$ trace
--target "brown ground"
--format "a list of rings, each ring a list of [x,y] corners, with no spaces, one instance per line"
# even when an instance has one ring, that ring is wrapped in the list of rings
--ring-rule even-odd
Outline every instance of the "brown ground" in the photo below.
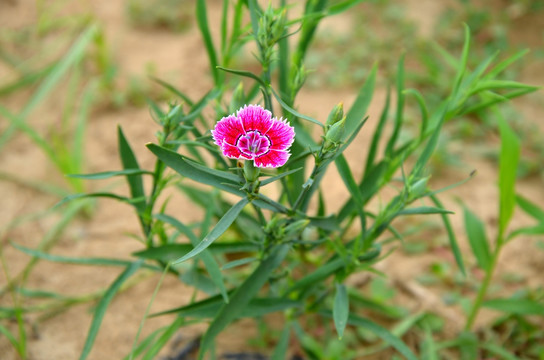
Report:
[[[107,40],[113,49],[122,77],[131,74],[142,74],[147,64],[154,63],[158,76],[167,79],[189,95],[195,97],[201,96],[211,85],[206,57],[196,26],[181,34],[162,31],[136,30],[126,22],[122,1],[95,1],[80,5],[71,4],[66,11],[91,12],[104,27]],[[79,219],[69,226],[53,249],[52,253],[71,256],[126,257],[142,247],[127,234],[140,231],[135,216],[129,207],[110,200],[100,200],[90,220]],[[137,155],[143,168],[150,168],[154,160],[143,145],[154,140],[153,133],[157,130],[150,118],[148,109],[127,106],[117,110],[103,110],[93,113],[89,122],[86,143],[86,172],[120,169],[116,148],[116,125],[121,124]],[[0,233],[4,248],[3,254],[11,277],[19,273],[29,258],[11,247],[8,241],[34,248],[58,217],[48,216],[11,229],[5,227],[17,217],[46,210],[57,200],[16,182],[1,181]],[[451,169],[432,179],[431,186],[437,188],[464,179],[473,168],[479,173],[471,182],[444,194],[443,201],[458,214],[451,218],[464,249],[469,248],[462,234],[462,220],[459,206],[453,199],[459,197],[492,228],[496,223],[497,195],[495,163],[471,156],[471,146],[452,149],[459,153],[465,164],[462,168]],[[144,279],[136,286],[119,294],[111,304],[95,343],[90,359],[119,359],[128,353],[158,277],[152,276]],[[37,324],[28,340],[29,358],[37,360],[77,358],[82,348],[91,319],[90,305],[79,305]],[[399,251],[378,266],[392,283],[405,290],[419,291],[419,295],[400,292],[408,308],[435,310],[451,319],[453,330],[458,328],[459,309],[445,307],[440,300],[440,294],[416,284],[415,277],[427,271],[430,264],[440,255],[451,262],[451,257],[437,249],[427,253],[411,256]],[[106,288],[118,274],[121,269],[58,264],[42,261],[35,268],[27,283],[28,288],[49,290],[69,295],[82,295]],[[41,152],[24,136],[18,134],[0,154],[0,168],[3,172],[16,173],[20,178],[63,185],[63,180]],[[541,274],[544,269],[544,252],[535,250],[534,240],[522,237],[507,246],[500,260],[498,277],[507,273],[521,274],[523,280],[515,288],[542,286]],[[333,105],[343,100],[347,106],[354,100],[354,89],[333,90],[320,89],[303,92],[298,100],[299,110],[322,120]],[[0,0],[0,28],[16,29],[35,22],[37,14],[34,1],[20,0],[13,4]],[[361,175],[361,165],[373,126],[377,120],[385,97],[383,89],[377,89],[370,112],[368,128],[347,152],[347,158],[353,165],[356,178]],[[192,292],[174,279],[166,279],[150,311],[172,308],[188,302]],[[433,1],[409,1],[408,15],[421,22],[421,32],[427,37],[432,27],[430,12],[440,12]],[[34,112],[30,122],[41,131],[48,131],[48,125],[58,122],[58,100],[54,97]],[[237,333],[245,330],[250,338],[256,332],[250,322],[234,326],[237,336],[221,335],[219,348],[226,350],[247,349],[244,338]],[[516,102],[518,111],[529,121],[539,122],[542,113],[541,94]],[[534,176],[518,182],[518,191],[538,204],[544,204],[541,178]],[[326,178],[327,196],[336,206],[349,196],[334,173]],[[531,30],[522,25],[528,19],[518,19],[511,39],[527,41],[529,46],[542,49],[542,38],[534,37]],[[169,211],[188,221],[198,219],[198,211],[189,207],[185,199],[178,197],[170,202]],[[543,85],[543,65],[531,63],[522,75],[522,80]],[[169,322],[168,318],[159,317],[147,320],[142,336]],[[6,339],[0,337],[0,358],[7,360],[17,358]],[[329,20],[323,25],[339,31],[347,31],[345,17]],[[6,98],[6,105],[11,109],[19,109],[27,94]],[[181,336],[187,339],[204,330],[205,325],[182,329]],[[220,10],[220,1],[211,1],[211,23],[215,22]],[[528,219],[516,212],[513,225],[529,224]],[[489,148],[498,149],[498,139],[490,135]],[[99,189],[103,182],[87,182],[91,190]],[[494,314],[483,312],[479,323],[483,324]],[[7,80],[10,74],[0,66],[0,75]],[[6,284],[5,272],[1,272],[0,284]],[[4,295],[1,304],[10,304],[11,299]],[[127,192],[123,185],[118,185],[117,192]],[[468,265],[475,263],[468,254],[466,260]],[[27,320],[31,324],[36,318],[30,315]],[[538,20],[527,16],[538,27]]]

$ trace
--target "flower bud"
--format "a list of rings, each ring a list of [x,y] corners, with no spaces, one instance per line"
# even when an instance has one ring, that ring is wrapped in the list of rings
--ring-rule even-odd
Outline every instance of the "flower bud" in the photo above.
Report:
[[[427,183],[430,177],[430,176],[426,177],[418,180],[411,184],[410,189],[409,195],[410,199],[416,199],[424,195],[427,190]]]
[[[335,106],[331,111],[326,121],[325,125],[327,129],[334,124],[338,122],[343,119],[344,115],[343,108],[343,102],[341,102]]]
[[[333,124],[327,131],[324,138],[325,141],[324,146],[325,149],[330,149],[334,146],[339,144],[343,140],[345,132],[345,124],[346,118],[344,117],[339,121]]]

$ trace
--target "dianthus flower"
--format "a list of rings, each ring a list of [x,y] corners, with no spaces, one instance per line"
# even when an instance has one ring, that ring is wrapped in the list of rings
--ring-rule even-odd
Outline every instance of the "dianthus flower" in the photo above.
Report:
[[[272,118],[272,113],[258,105],[246,105],[237,112],[236,116],[232,114],[219,120],[211,132],[216,144],[221,148],[223,155],[236,159],[253,160],[256,167],[279,167],[285,164],[290,156],[288,149],[294,141],[295,131],[286,120]]]

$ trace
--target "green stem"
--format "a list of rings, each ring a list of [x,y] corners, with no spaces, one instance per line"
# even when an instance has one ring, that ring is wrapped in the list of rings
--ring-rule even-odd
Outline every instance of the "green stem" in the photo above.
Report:
[[[465,328],[466,331],[470,331],[478,314],[491,282],[493,274],[495,270],[502,245],[503,242],[500,237],[497,241],[497,245],[493,254],[489,267],[486,271],[485,277],[480,287],[476,298],[469,314]]]

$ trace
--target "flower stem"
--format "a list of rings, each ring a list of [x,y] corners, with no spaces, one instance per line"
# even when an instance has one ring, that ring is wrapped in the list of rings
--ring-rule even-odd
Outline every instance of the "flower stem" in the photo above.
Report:
[[[258,178],[260,172],[259,168],[254,166],[254,162],[250,160],[246,160],[244,163],[243,171],[246,181],[252,183],[259,179]]]
[[[474,302],[468,317],[465,327],[465,331],[470,331],[475,321],[487,292],[493,276],[494,271],[496,267],[499,255],[502,247],[503,241],[501,240],[502,236],[499,236],[496,247],[491,259],[491,263],[486,271],[485,277],[480,287],[476,298]]]

